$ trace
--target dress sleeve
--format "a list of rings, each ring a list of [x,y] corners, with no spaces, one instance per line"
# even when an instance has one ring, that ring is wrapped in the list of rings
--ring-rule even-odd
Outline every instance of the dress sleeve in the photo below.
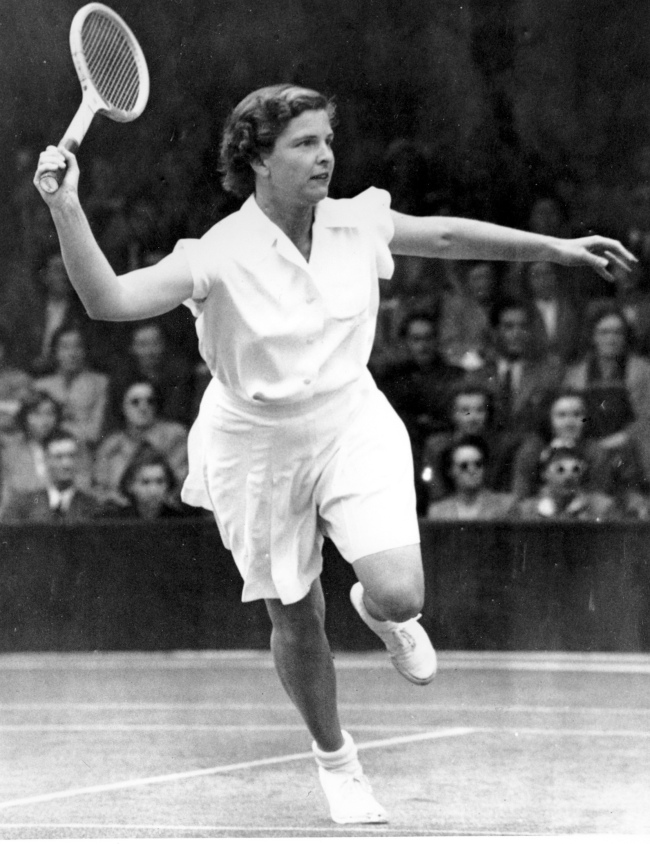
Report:
[[[202,303],[207,297],[215,281],[217,274],[217,269],[213,261],[208,260],[210,252],[204,239],[188,238],[179,240],[176,245],[174,251],[183,250],[188,260],[193,280],[193,291],[191,299],[186,300],[184,304],[190,309],[195,317],[202,311]]]
[[[394,234],[394,226],[390,210],[391,200],[390,194],[386,190],[371,187],[354,198],[352,202],[359,207],[363,220],[363,225],[371,234],[375,250],[378,276],[383,279],[391,279],[394,269],[394,261],[389,246]]]

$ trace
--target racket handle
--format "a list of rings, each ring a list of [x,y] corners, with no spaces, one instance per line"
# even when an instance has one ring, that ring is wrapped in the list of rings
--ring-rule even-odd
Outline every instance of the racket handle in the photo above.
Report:
[[[52,194],[57,191],[66,173],[67,167],[63,167],[53,171],[47,171],[40,176],[39,183],[40,187],[45,193]],[[76,140],[68,138],[64,138],[61,144],[72,153],[76,153],[79,148],[79,144]]]

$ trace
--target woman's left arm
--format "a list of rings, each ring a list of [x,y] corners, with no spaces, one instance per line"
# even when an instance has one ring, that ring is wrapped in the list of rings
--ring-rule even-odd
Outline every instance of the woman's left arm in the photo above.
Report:
[[[567,265],[587,265],[608,281],[615,280],[608,267],[614,262],[628,271],[638,260],[618,241],[596,235],[574,239],[556,238],[471,219],[448,217],[415,217],[391,211],[394,227],[394,234],[389,247],[394,254],[458,260],[478,260],[524,262],[544,261]]]

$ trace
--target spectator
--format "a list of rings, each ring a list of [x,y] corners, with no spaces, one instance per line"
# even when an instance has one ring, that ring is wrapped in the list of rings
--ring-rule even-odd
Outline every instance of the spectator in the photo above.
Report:
[[[491,332],[490,315],[497,289],[497,278],[494,266],[491,262],[470,262],[465,275],[464,283],[460,288],[445,292],[443,297],[440,324],[440,349],[448,361],[467,370],[479,369],[483,365],[485,352],[489,345]]]
[[[179,423],[159,417],[160,399],[155,385],[143,379],[137,379],[125,387],[121,400],[122,427],[105,438],[98,448],[95,458],[94,474],[95,490],[101,500],[125,506],[129,503],[120,491],[120,480],[127,467],[141,446],[145,443],[165,455],[174,473],[179,489],[187,474],[188,468],[187,445],[187,429]]]
[[[531,326],[532,342],[537,356],[541,357],[551,354],[557,355],[565,364],[575,358],[578,348],[579,335],[577,311],[567,297],[560,294],[559,277],[555,266],[549,262],[537,262],[525,266],[524,275],[532,302]]]
[[[587,469],[587,461],[579,449],[567,446],[561,446],[557,448],[549,448],[543,453],[540,463],[543,485],[537,495],[520,502],[515,508],[515,513],[520,519],[542,520],[546,519],[604,521],[615,519],[619,516],[613,498],[598,492],[589,492],[585,487],[585,477]]]
[[[422,478],[428,486],[429,503],[439,500],[448,494],[448,488],[439,471],[440,457],[444,450],[468,435],[481,436],[486,442],[490,451],[491,459],[485,468],[486,474],[485,479],[488,486],[493,489],[509,488],[509,477],[504,484],[499,485],[500,475],[499,438],[494,432],[492,426],[492,396],[484,386],[471,379],[460,383],[452,394],[449,413],[451,429],[433,435],[427,439],[424,449]]]
[[[15,430],[15,417],[20,407],[21,401],[25,399],[30,389],[32,380],[27,373],[11,365],[11,345],[9,333],[0,325],[0,434]]]
[[[125,208],[125,199],[119,171],[113,162],[103,157],[96,157],[91,162],[89,169],[89,182],[86,188],[87,194],[85,205],[89,223],[102,250],[111,265],[119,272],[126,272],[128,268],[130,229]]]
[[[485,366],[480,370],[480,378],[495,397],[494,431],[501,437],[502,467],[508,478],[512,478],[511,460],[526,434],[536,427],[540,404],[544,396],[561,381],[564,368],[560,360],[551,354],[535,359],[531,346],[530,331],[530,309],[523,300],[507,297],[499,301],[492,310],[491,319],[494,330],[493,345],[487,354]]]
[[[30,492],[11,490],[3,500],[0,510],[0,523],[19,523],[38,522],[49,523],[86,521],[100,515],[100,510],[97,500],[89,493],[81,489],[79,482],[79,446],[74,435],[65,431],[56,431],[50,435],[44,444],[44,453],[47,482],[46,488]]]
[[[523,300],[512,298],[504,298],[495,304],[491,314],[491,320],[494,332],[492,346],[487,352],[485,365],[480,374],[495,395],[495,424],[505,430],[525,431],[530,429],[536,419],[540,399],[549,388],[557,384],[563,373],[561,361],[555,356],[547,355],[537,360],[533,355],[531,345],[531,310]]]
[[[379,379],[380,385],[387,398],[404,422],[410,437],[414,460],[419,511],[423,514],[426,510],[427,500],[427,491],[421,479],[423,449],[426,439],[434,433],[447,429],[449,425],[447,411],[452,390],[460,381],[464,374],[463,370],[447,363],[437,349],[437,318],[431,311],[413,311],[402,324],[400,333],[405,341],[408,354],[407,358],[388,367],[383,378]]]
[[[489,447],[481,436],[467,434],[448,446],[440,455],[439,472],[445,483],[448,495],[443,500],[430,504],[426,517],[430,520],[487,520],[504,518],[508,516],[514,500],[512,495],[496,492],[488,488],[485,481],[489,459]]]
[[[633,353],[632,332],[622,311],[614,304],[605,303],[593,313],[588,334],[590,347],[583,359],[568,369],[564,381],[565,385],[584,391],[588,420],[585,435],[598,440],[603,448],[616,451],[632,439],[640,452],[645,476],[650,478],[650,360]]]
[[[16,417],[17,432],[0,439],[0,480],[2,484],[1,491],[3,499],[10,490],[18,492],[32,492],[47,489],[48,481],[44,447],[44,443],[53,432],[59,429],[62,416],[61,408],[55,400],[46,393],[34,391],[23,401]],[[78,475],[79,485],[86,489],[90,489],[91,477],[91,459],[87,450],[80,446],[78,461]]]
[[[35,301],[29,301],[29,311],[21,317],[17,317],[20,327],[19,334],[23,348],[28,351],[28,359],[27,368],[36,376],[52,372],[55,367],[53,348],[53,340],[61,328],[71,325],[87,325],[90,321],[69,279],[61,256],[59,252],[47,254],[38,272],[41,294]]]
[[[614,304],[619,308],[624,315],[633,333],[633,343],[635,352],[647,357],[650,353],[650,293],[648,289],[648,278],[644,276],[643,265],[639,264],[633,267],[630,273],[621,272],[617,265],[612,266],[612,273],[616,279],[616,286],[614,298],[600,298],[588,303],[586,313],[587,319],[590,323],[596,313],[606,306]]]
[[[110,514],[125,518],[132,518],[150,521],[165,518],[173,518],[186,515],[187,511],[173,505],[174,495],[177,485],[177,480],[169,464],[163,455],[145,444],[138,450],[125,470],[119,483],[119,491],[123,499],[129,503]]]
[[[129,347],[129,357],[125,364],[121,375],[116,374],[113,380],[113,399],[111,403],[113,413],[118,419],[121,411],[121,400],[126,384],[137,379],[145,380],[155,384],[160,400],[160,412],[161,416],[187,426],[192,422],[192,404],[194,380],[193,366],[187,360],[173,353],[169,346],[165,332],[158,321],[148,321],[137,325],[132,329]]]
[[[518,450],[514,462],[512,489],[517,499],[522,500],[536,495],[540,485],[539,469],[541,455],[549,448],[570,447],[579,449],[586,460],[588,471],[583,480],[586,488],[613,496],[620,510],[630,515],[646,518],[648,514],[648,506],[646,497],[647,485],[640,456],[631,441],[614,450],[606,450],[595,440],[586,437],[587,409],[584,394],[572,388],[560,388],[549,396],[540,420],[539,430],[527,436]]]
[[[56,367],[54,373],[39,379],[35,383],[36,388],[50,394],[63,408],[63,423],[66,429],[75,435],[80,442],[92,449],[96,446],[104,429],[108,398],[109,380],[107,375],[91,370],[88,364],[88,351],[86,338],[81,328],[73,326],[62,326],[53,338],[52,345]]]

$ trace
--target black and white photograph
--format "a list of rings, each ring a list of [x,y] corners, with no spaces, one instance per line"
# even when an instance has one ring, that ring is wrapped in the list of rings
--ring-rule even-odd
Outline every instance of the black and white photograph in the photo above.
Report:
[[[0,840],[319,838],[639,838],[650,836],[650,6],[646,0],[109,0],[3,0],[0,9],[0,93],[4,194],[0,209]]]

